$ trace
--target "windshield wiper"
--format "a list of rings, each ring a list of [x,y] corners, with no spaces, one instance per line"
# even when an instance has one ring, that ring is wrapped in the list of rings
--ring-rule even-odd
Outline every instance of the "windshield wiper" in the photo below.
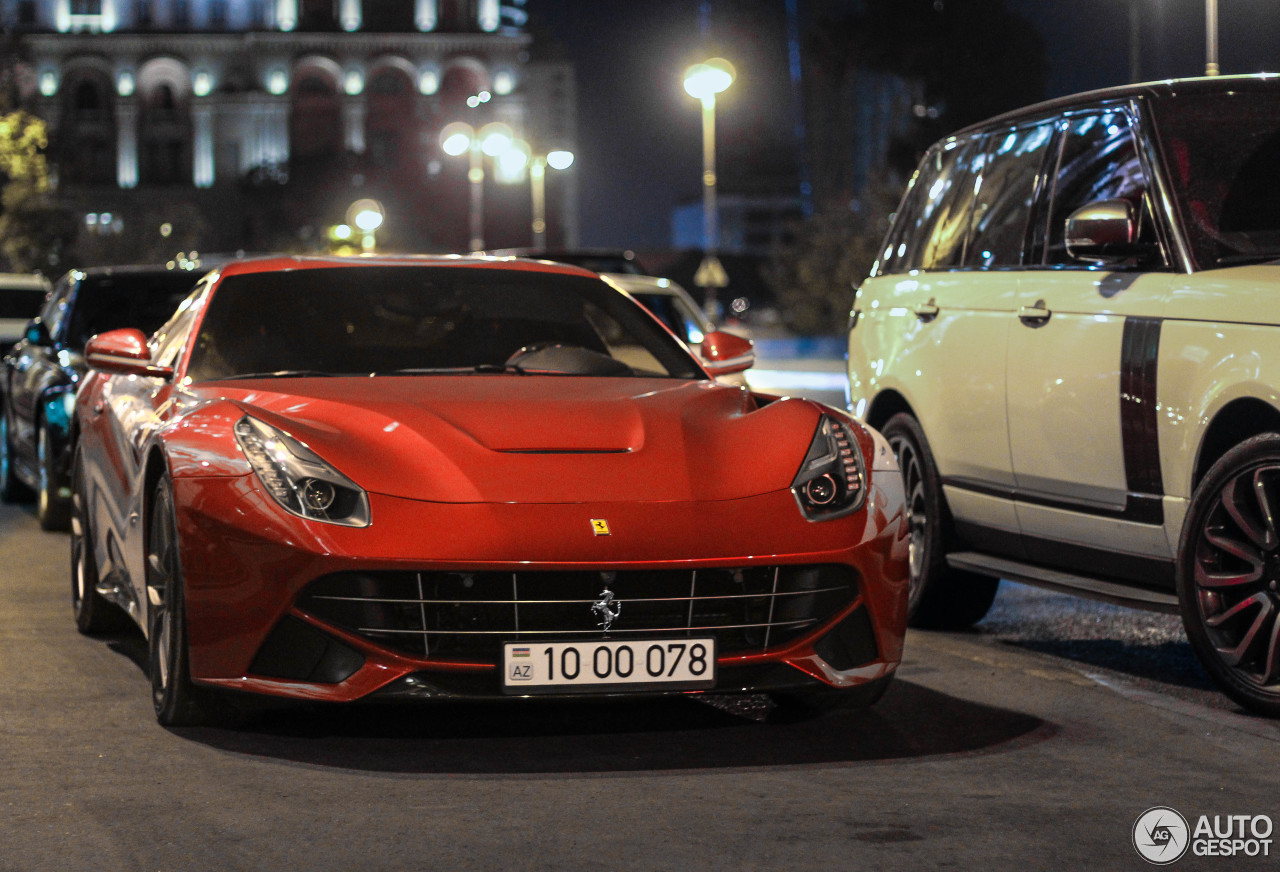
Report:
[[[315,370],[293,369],[286,369],[282,370],[245,373],[240,373],[221,377],[211,380],[234,380],[280,378],[321,377],[333,377],[335,373]]]
[[[511,374],[524,375],[528,373],[522,367],[512,364],[498,364],[484,363],[479,365],[460,367],[420,367],[404,368],[370,373],[371,376],[396,375],[430,375],[434,374],[449,375],[482,373]]]

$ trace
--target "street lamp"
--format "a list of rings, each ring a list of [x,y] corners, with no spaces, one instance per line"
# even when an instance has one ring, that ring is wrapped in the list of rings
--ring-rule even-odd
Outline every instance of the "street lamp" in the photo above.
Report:
[[[692,66],[685,72],[684,87],[689,95],[702,102],[703,157],[703,236],[704,258],[695,276],[695,283],[703,287],[706,295],[706,307],[713,316],[717,314],[716,289],[727,285],[727,279],[716,255],[718,240],[715,157],[715,107],[716,95],[726,90],[733,83],[735,72],[732,63],[720,58],[714,58]]]
[[[484,176],[483,159],[485,155],[496,158],[510,149],[513,140],[510,128],[500,122],[490,122],[477,132],[465,122],[453,122],[442,128],[439,139],[442,150],[451,157],[469,153],[470,163],[468,173],[470,189],[470,247],[472,251],[484,250],[483,215],[483,190]]]
[[[1218,9],[1217,0],[1206,0],[1206,76],[1219,76],[1218,53]]]
[[[384,210],[378,201],[366,198],[355,201],[348,208],[346,215],[348,225],[352,225],[362,232],[362,250],[366,253],[372,253],[376,248],[375,234],[378,228],[382,226],[384,219]]]
[[[557,170],[564,170],[573,164],[574,156],[572,152],[565,150],[555,150],[544,156],[534,158],[530,167],[530,173],[532,204],[532,226],[533,246],[537,252],[544,252],[546,248],[545,176],[547,167]]]

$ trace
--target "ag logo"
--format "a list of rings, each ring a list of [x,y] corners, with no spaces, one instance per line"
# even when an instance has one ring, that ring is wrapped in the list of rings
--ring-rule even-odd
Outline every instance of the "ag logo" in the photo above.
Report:
[[[611,533],[607,519],[591,519],[591,523],[593,531],[596,536],[609,536]]]
[[[1132,844],[1143,859],[1155,865],[1169,865],[1180,859],[1188,850],[1190,831],[1186,819],[1176,810],[1166,807],[1153,807],[1144,812],[1133,825]]]

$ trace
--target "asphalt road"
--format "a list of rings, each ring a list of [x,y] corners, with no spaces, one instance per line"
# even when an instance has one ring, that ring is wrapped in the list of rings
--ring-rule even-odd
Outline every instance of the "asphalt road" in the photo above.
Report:
[[[1168,620],[1015,587],[1003,591],[989,620],[969,634],[912,633],[900,676],[877,707],[793,724],[764,723],[764,699],[639,701],[627,704],[508,704],[482,706],[295,708],[265,713],[236,729],[162,729],[152,719],[140,634],[95,640],[78,635],[70,621],[67,537],[41,532],[29,507],[0,506],[0,659],[6,680],[0,684],[0,871],[50,870],[601,870],[1096,869],[1147,869],[1129,841],[1136,818],[1151,806],[1170,806],[1188,817],[1242,814],[1280,819],[1280,724],[1242,715],[1208,688]],[[1266,858],[1185,857],[1174,868],[1228,870],[1278,867],[1274,851]]]

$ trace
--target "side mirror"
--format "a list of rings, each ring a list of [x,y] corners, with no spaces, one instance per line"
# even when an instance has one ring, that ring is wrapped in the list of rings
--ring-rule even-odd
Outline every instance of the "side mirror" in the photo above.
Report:
[[[730,333],[719,331],[712,331],[705,336],[700,348],[700,354],[707,372],[713,376],[721,376],[745,371],[751,367],[755,361],[753,345],[751,341]]]
[[[134,375],[154,378],[171,379],[173,375],[173,368],[152,365],[146,336],[137,328],[121,328],[96,335],[89,340],[85,348],[85,361],[90,368],[111,374]]]
[[[50,342],[50,337],[46,328],[41,318],[37,317],[30,321],[27,325],[24,332],[24,337],[29,344],[36,345],[48,345]]]
[[[1141,253],[1137,244],[1138,224],[1133,204],[1123,198],[1092,202],[1076,210],[1066,219],[1065,244],[1068,255],[1077,260],[1099,264],[1115,263],[1136,257]]]

